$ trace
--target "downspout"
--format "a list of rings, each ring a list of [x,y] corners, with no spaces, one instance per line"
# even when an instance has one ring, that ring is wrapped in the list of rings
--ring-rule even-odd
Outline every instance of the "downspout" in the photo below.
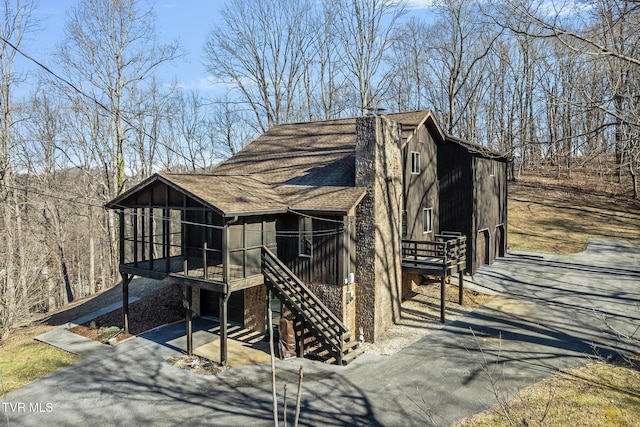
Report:
[[[347,285],[347,292],[348,298],[347,303],[350,303],[355,300],[355,296],[353,294],[351,290],[351,285],[353,285],[355,281],[351,269],[351,225],[352,217],[347,216],[347,279],[346,277]]]

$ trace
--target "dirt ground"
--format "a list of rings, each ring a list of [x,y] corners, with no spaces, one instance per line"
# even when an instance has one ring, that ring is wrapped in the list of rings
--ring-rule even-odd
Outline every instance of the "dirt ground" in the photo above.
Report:
[[[174,322],[185,318],[185,311],[177,288],[173,285],[164,285],[158,289],[151,290],[129,306],[129,334],[121,333],[115,338],[120,341],[149,330],[155,327]],[[72,327],[70,331],[95,340],[105,343],[123,327],[122,318],[122,309],[119,308],[78,326]]]
[[[446,309],[445,314],[446,320],[445,324],[440,322],[440,287],[439,280],[426,280],[420,285],[414,288],[410,296],[402,302],[401,311],[401,318],[399,322],[390,328],[374,343],[365,343],[366,350],[378,353],[382,355],[392,355],[409,346],[423,337],[441,328],[447,323],[455,320],[461,316],[493,300],[494,296],[482,294],[468,289],[464,289],[463,306],[458,305],[458,294],[457,279],[452,279],[452,283],[446,287]]]

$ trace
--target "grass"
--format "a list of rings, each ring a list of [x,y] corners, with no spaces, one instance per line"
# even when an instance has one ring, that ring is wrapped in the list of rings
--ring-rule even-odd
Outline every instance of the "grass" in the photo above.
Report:
[[[0,365],[2,376],[2,381],[5,393],[12,391],[61,368],[79,361],[81,357],[33,340],[33,337],[52,328],[40,326],[32,326],[17,332],[0,346]]]
[[[615,196],[596,195],[589,197],[575,188],[549,183],[542,179],[529,178],[526,182],[513,184],[509,190],[508,224],[509,230],[508,243],[510,250],[517,249],[548,253],[567,254],[579,252],[583,250],[589,238],[598,238],[618,240],[640,243],[640,209],[633,204],[629,206],[619,203]]]
[[[640,243],[640,202],[621,195],[620,187],[613,183],[590,179],[582,174],[572,180],[558,180],[540,176],[529,176],[509,187],[509,234],[508,238],[510,250],[516,249],[559,254],[576,253],[582,251],[590,238],[599,238]],[[640,425],[640,360],[636,360],[633,366],[614,363],[598,362],[561,372],[522,391],[508,401],[499,406],[496,398],[496,407],[462,421],[458,427],[477,426],[499,427],[515,425],[524,426],[623,426]]]
[[[640,418],[640,371],[628,366],[599,362],[595,362],[582,367],[570,369],[557,374],[521,391],[506,404],[510,419],[505,415],[505,411],[497,407],[466,419],[456,426],[461,427],[499,427],[515,425],[530,426],[627,426],[638,425]]]
[[[612,192],[610,183],[585,182],[575,178],[570,181],[559,181],[541,177],[527,177],[509,187],[509,248],[554,253],[573,253],[582,251],[589,238],[595,237],[623,240],[640,243],[640,204]],[[522,391],[507,403],[518,425],[581,426],[608,425],[612,426],[639,425],[640,415],[640,374],[638,370],[616,364],[594,363],[558,374]],[[37,326],[18,331],[0,345],[0,365],[6,393],[58,369],[78,361],[80,357],[34,341],[33,337],[52,328],[45,326]],[[510,426],[507,418],[495,408],[462,421],[461,426]],[[69,311],[70,319],[86,313]],[[61,317],[58,323],[69,321]]]

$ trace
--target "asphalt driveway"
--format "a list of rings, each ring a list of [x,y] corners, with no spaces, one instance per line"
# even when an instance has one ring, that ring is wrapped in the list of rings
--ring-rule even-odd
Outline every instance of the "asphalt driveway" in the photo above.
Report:
[[[596,355],[606,357],[629,348],[616,332],[631,333],[640,323],[640,245],[593,240],[582,254],[563,256],[516,252],[479,271],[473,278],[474,283],[499,294],[500,298],[435,332],[394,356],[363,355],[348,367],[331,366],[305,360],[279,361],[276,367],[280,400],[283,386],[287,382],[291,423],[299,365],[305,367],[300,425],[319,426],[365,425],[370,426],[447,425],[496,404],[485,367],[494,373],[500,393],[510,394],[564,368],[580,365]],[[167,345],[158,335],[149,334],[92,354],[81,361],[9,394],[3,399],[1,419],[13,426],[55,425],[60,426],[93,425],[177,425],[261,426],[271,425],[270,365],[247,366],[231,369],[217,376],[201,376],[170,366],[163,360],[179,354],[175,347]]]

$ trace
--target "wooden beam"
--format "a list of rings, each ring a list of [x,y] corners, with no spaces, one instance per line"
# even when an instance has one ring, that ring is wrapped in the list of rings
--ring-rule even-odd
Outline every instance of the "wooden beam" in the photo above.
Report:
[[[186,291],[187,295],[186,296],[187,303],[186,312],[186,323],[187,345],[187,353],[190,357],[193,353],[193,342],[192,319],[192,295],[193,295],[191,286],[187,286]]]
[[[120,263],[125,263],[125,231],[126,233],[125,226],[124,213],[124,209],[120,209],[118,213],[119,213],[119,253]]]
[[[264,284],[264,275],[259,274],[240,279],[232,280],[228,282],[229,290],[234,292],[240,290],[257,286]]]
[[[219,299],[220,307],[220,362],[221,366],[226,366],[227,362],[227,324],[228,316],[227,305],[230,294],[220,295]]]
[[[155,239],[154,232],[154,222],[153,217],[154,219],[153,208],[153,191],[151,191],[149,198],[149,222],[148,227],[149,225],[149,255],[150,269],[154,270],[153,269],[154,253],[154,243]]]
[[[176,273],[168,274],[164,280],[169,283],[195,287],[198,288],[211,291],[222,294],[226,294],[229,288],[228,284],[220,282],[210,280],[206,281],[200,278],[189,276],[185,276],[181,274]]]
[[[138,262],[138,238],[139,240],[138,231],[138,208],[134,208],[132,211],[133,215],[132,214],[133,228],[133,250],[134,266],[137,266]]]
[[[463,271],[460,271],[459,274],[458,284],[459,288],[459,299],[458,301],[459,305],[463,305],[463,299],[464,295],[463,294],[464,288],[464,284]]]
[[[229,263],[230,261],[228,248],[229,232],[229,224],[224,220],[224,226],[222,232],[222,260],[223,274],[222,281],[228,284],[229,280]]]
[[[446,284],[446,272],[443,272],[441,276],[441,298],[440,315],[440,319],[441,323],[445,323],[445,312]]]
[[[129,284],[134,276],[125,272],[121,272],[122,282],[123,309],[122,311],[123,319],[123,325],[124,333],[127,334],[129,333],[129,302],[128,304],[129,295],[128,290]]]

